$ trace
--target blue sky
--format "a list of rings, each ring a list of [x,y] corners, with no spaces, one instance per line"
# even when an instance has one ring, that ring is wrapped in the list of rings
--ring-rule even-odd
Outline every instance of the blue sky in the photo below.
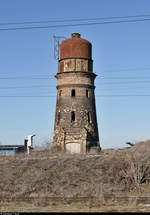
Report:
[[[150,139],[149,127],[150,117],[150,97],[146,96],[133,96],[134,95],[150,95],[150,62],[149,58],[150,54],[150,21],[143,22],[85,26],[54,28],[33,30],[0,31],[0,78],[9,78],[7,79],[0,79],[0,142],[3,144],[23,144],[24,139],[31,133],[36,133],[35,140],[36,144],[40,144],[52,137],[53,133],[55,108],[56,102],[56,81],[54,77],[57,71],[57,61],[54,60],[53,39],[53,35],[62,36],[69,38],[73,32],[79,32],[83,38],[88,39],[93,45],[93,49],[94,71],[98,76],[96,80],[96,102],[98,123],[100,140],[102,148],[126,147],[125,142],[130,141],[135,142]],[[77,19],[135,15],[150,14],[150,0],[83,0],[72,1],[68,0],[59,1],[47,0],[0,0],[0,23],[52,20]],[[6,97],[9,96],[53,96],[49,97]],[[105,95],[132,95],[132,96],[108,97]],[[13,26],[8,26],[0,25],[0,29]],[[48,23],[51,25],[56,23]],[[22,77],[17,79],[16,77]]]

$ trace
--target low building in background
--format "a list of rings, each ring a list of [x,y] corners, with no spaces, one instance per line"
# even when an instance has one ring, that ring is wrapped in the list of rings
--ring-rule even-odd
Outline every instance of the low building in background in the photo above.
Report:
[[[20,153],[25,153],[29,154],[29,151],[32,150],[33,150],[33,138],[35,135],[34,133],[33,135],[29,135],[27,139],[24,140],[24,145],[0,145],[0,155],[14,155]]]
[[[27,150],[24,148],[27,148],[23,145],[0,145],[0,155],[13,155],[19,153],[23,153]]]

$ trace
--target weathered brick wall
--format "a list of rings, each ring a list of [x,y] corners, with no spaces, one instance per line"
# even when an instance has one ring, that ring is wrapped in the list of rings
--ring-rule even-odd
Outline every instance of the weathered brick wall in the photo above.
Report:
[[[73,87],[70,83],[70,86],[58,86],[57,104],[56,106],[55,127],[55,132],[58,133],[55,138],[57,139],[57,138],[60,134],[59,129],[60,131],[60,128],[68,129],[70,134],[67,134],[67,138],[66,143],[71,141],[76,142],[81,142],[82,133],[81,132],[83,128],[86,128],[88,132],[88,137],[87,141],[92,142],[93,145],[96,145],[99,140],[98,136],[98,132],[96,114],[94,88],[85,85],[79,86],[78,85],[74,86]],[[75,121],[71,122],[71,114],[73,110],[75,114]],[[75,90],[75,96],[72,97],[72,90]],[[88,98],[87,95],[87,90],[88,92]],[[78,129],[74,130],[76,129],[74,128],[80,128]]]
[[[87,85],[85,84],[93,86],[94,84],[95,75],[92,73],[88,74],[90,73],[81,72],[83,73],[79,72],[69,72],[67,73],[60,73],[55,76],[58,78],[58,86],[61,87],[62,85],[79,84],[77,85],[82,84],[83,86],[83,84]]]
[[[88,72],[92,72],[93,68],[93,61],[90,59],[79,59],[73,58],[75,59],[68,59],[60,60],[59,65],[59,71],[62,72],[77,71]]]

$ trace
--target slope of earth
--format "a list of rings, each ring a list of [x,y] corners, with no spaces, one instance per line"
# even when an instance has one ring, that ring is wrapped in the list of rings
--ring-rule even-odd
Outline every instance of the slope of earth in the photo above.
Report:
[[[133,196],[140,197],[145,197],[149,198],[150,160],[150,141],[147,141],[136,144],[132,147],[118,150],[103,150],[97,154],[75,155],[64,154],[61,152],[51,152],[53,150],[35,151],[28,155],[2,156],[0,158],[0,202],[6,202],[11,199],[18,199],[29,198],[30,202],[34,198],[36,199],[36,203],[41,203],[41,198],[56,197],[61,197],[65,202],[72,198],[77,199],[84,196],[84,202],[86,202],[88,198],[93,199],[96,205],[96,199],[101,199],[101,204],[106,201],[111,200],[111,204],[116,197],[129,197]],[[122,198],[122,204],[126,200]],[[56,198],[50,201],[55,202]]]

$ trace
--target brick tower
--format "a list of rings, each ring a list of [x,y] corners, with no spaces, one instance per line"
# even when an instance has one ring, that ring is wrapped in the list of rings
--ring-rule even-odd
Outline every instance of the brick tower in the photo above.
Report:
[[[60,51],[59,70],[55,77],[58,79],[57,92],[57,98],[55,118],[54,134],[53,143],[61,146],[62,150],[72,153],[86,153],[92,148],[100,150],[98,131],[96,112],[95,101],[95,96],[94,89],[95,91],[94,81],[96,76],[97,75],[93,73],[92,46],[90,42],[86,40],[81,38],[79,33],[73,33],[71,38],[63,41],[60,46]]]

